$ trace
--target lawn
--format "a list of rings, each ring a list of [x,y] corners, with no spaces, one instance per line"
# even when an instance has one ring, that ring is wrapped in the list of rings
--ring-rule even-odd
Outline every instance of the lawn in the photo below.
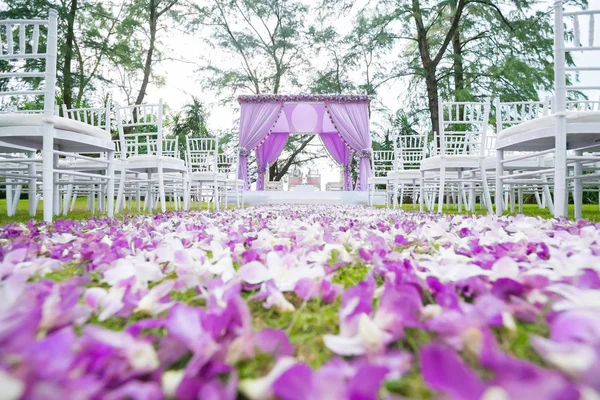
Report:
[[[82,201],[76,214],[50,225],[30,221],[24,210],[0,231],[0,383],[7,398],[197,399],[355,399],[436,398],[442,395],[452,399],[591,398],[599,395],[600,347],[600,227],[586,221],[553,220],[526,216],[506,217],[446,215],[364,207],[334,206],[270,206],[212,211],[169,212],[164,214],[122,215],[113,220],[89,217]],[[598,220],[598,205],[584,208],[586,218]]]

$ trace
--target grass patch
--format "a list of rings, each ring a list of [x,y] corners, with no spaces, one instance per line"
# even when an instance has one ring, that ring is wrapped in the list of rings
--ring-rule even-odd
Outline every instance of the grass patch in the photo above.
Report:
[[[362,264],[351,264],[342,266],[336,270],[332,280],[333,283],[340,284],[346,288],[354,286],[364,280],[371,268]]]
[[[535,204],[523,204],[523,214],[535,217],[540,217],[545,219],[549,219],[553,218],[553,214],[547,209],[541,209]],[[600,207],[596,204],[582,204],[582,218],[585,219],[596,222],[600,222]],[[457,207],[444,205],[443,210],[444,214],[456,215],[465,214],[469,215],[474,213],[464,211],[460,214]],[[419,207],[414,208],[411,204],[404,204],[400,209],[410,212],[419,212]],[[488,215],[487,210],[478,203],[474,215]],[[570,219],[574,219],[574,205],[570,204],[568,207],[568,215]],[[505,216],[518,215],[518,207],[515,207],[515,213],[511,213],[510,211],[506,211],[502,214]],[[385,206],[376,206],[379,207],[385,208]],[[432,211],[437,211],[437,207]]]
[[[82,275],[85,273],[85,267],[79,264],[75,263],[68,263],[70,264],[65,264],[62,268],[48,273],[42,276],[37,277],[32,280],[37,280],[44,279],[51,280],[58,283],[66,281],[74,277]]]
[[[313,368],[317,368],[326,363],[333,355],[325,346],[322,339],[324,334],[336,334],[338,330],[338,312],[340,304],[338,299],[330,304],[323,303],[319,300],[313,300],[299,304],[294,312],[282,313],[274,309],[265,309],[260,302],[251,301],[248,303],[252,316],[254,330],[259,331],[264,328],[282,329],[288,333],[290,341],[295,347],[298,360],[306,363]],[[297,303],[296,299],[289,299],[293,304]],[[262,364],[256,367],[261,368]]]

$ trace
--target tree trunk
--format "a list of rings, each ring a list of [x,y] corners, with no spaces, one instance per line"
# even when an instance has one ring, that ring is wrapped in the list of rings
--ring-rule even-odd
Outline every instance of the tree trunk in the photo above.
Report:
[[[433,132],[437,132],[439,134],[439,118],[438,109],[439,105],[438,100],[438,83],[436,77],[436,68],[429,68],[426,70],[426,74],[425,78],[428,100],[428,106],[430,114],[430,119],[432,127]],[[439,145],[439,136],[438,137],[438,147]]]
[[[460,31],[461,30],[457,29],[452,39],[452,43],[454,63],[454,77],[455,95],[456,101],[467,101],[466,95],[464,92],[465,87],[464,76],[464,69],[460,36]]]
[[[279,169],[276,174],[272,176],[272,180],[278,181],[282,179],[283,176],[287,173],[289,169],[294,163],[295,159],[306,147],[312,140],[316,135],[311,135],[311,136],[302,142],[302,143],[292,154],[286,161],[284,165]]]
[[[156,34],[157,28],[157,13],[156,0],[150,0],[150,40],[149,47],[147,52],[146,57],[144,68],[144,74],[140,90],[135,101],[135,105],[142,104],[145,96],[152,68],[153,57],[153,53],[155,48]]]
[[[277,159],[273,164],[269,166],[269,179],[271,180],[275,180],[277,181],[281,179],[282,178],[277,179]]]
[[[77,10],[77,0],[71,0],[71,3],[67,19],[66,48],[63,69],[63,77],[64,81],[63,88],[63,102],[67,108],[72,108],[73,94],[72,92],[73,88],[73,82],[71,70],[71,66],[73,55],[74,29],[75,17]]]

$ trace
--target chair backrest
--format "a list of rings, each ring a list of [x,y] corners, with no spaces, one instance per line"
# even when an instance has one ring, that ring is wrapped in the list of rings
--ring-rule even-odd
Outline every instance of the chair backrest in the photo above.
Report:
[[[116,107],[116,119],[121,145],[122,157],[129,157],[141,155],[149,155],[162,156],[165,145],[168,145],[163,136],[163,104],[161,98],[157,104],[145,104]]]
[[[439,113],[439,123],[440,153],[446,155],[485,155],[486,143],[488,128],[490,108],[490,104],[489,99],[483,102],[440,102],[438,111]]]
[[[229,178],[235,178],[237,171],[237,155],[231,154],[222,153],[218,154],[217,163],[218,172],[225,175]]]
[[[308,175],[307,178],[307,183],[308,185],[319,186],[320,188],[321,180],[321,176],[317,174],[312,174],[314,175]]]
[[[496,114],[496,132],[498,133],[514,125],[516,125],[549,115],[550,103],[549,97],[542,101],[505,102],[500,102],[500,99],[496,98],[494,101]]]
[[[62,105],[63,117],[79,121],[105,130],[109,134],[111,134],[111,100],[109,96],[105,106],[100,108],[74,108],[68,109],[65,104]]]
[[[191,172],[214,172],[218,170],[217,158],[218,146],[217,138],[194,138],[186,137],[186,162]]]
[[[395,150],[380,150],[376,151],[372,151],[371,158],[371,166],[374,177],[382,177],[387,176],[387,172],[393,171],[394,167],[394,162]]]
[[[398,135],[393,138],[395,154],[394,156],[396,163],[396,169],[419,169],[422,161],[425,157],[427,145],[427,136],[423,134],[417,135]]]
[[[552,109],[553,114],[567,111],[567,91],[600,91],[599,79],[595,78],[592,85],[580,84],[580,79],[574,78],[584,78],[585,73],[593,73],[597,76],[600,71],[600,60],[596,52],[600,50],[600,46],[594,43],[596,32],[596,21],[600,15],[600,9],[583,10],[563,12],[563,0],[554,0],[554,7],[555,14],[554,33],[555,83],[555,103]],[[589,53],[588,62],[579,66],[573,66],[567,65],[566,54],[572,52]],[[565,26],[573,32],[565,38]],[[567,80],[566,73],[573,74],[572,79]],[[588,32],[582,34],[582,28]]]
[[[566,101],[566,110],[576,112],[600,112],[600,101],[594,100],[575,100],[573,101]]]
[[[19,80],[32,78],[39,79],[39,86],[36,81],[36,86],[44,89],[24,89],[23,83],[19,82],[15,85],[7,84],[0,87],[0,98],[4,104],[4,98],[23,96],[42,96],[44,100],[44,114],[48,117],[54,115],[56,76],[57,48],[57,11],[50,8],[48,20],[0,20],[0,61],[6,60],[12,68],[10,72],[0,72],[0,79],[12,79]]]

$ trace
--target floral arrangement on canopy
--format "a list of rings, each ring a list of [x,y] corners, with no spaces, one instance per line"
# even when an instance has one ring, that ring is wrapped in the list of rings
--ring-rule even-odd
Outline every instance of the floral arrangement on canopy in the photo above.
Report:
[[[356,152],[360,157],[358,177],[355,190],[368,190],[367,180],[371,174],[370,158],[372,141],[370,135],[369,112],[370,97],[366,95],[269,95],[243,95],[238,98],[241,108],[239,147],[238,177],[244,181],[246,190],[250,190],[250,179],[248,171],[248,157],[252,151],[256,151],[258,168],[257,189],[262,190],[264,186],[264,176],[267,166],[275,161],[283,149],[290,133],[315,133],[320,135],[326,148],[334,160],[343,166],[344,174],[344,190],[352,190],[348,166],[352,158],[352,152]]]

